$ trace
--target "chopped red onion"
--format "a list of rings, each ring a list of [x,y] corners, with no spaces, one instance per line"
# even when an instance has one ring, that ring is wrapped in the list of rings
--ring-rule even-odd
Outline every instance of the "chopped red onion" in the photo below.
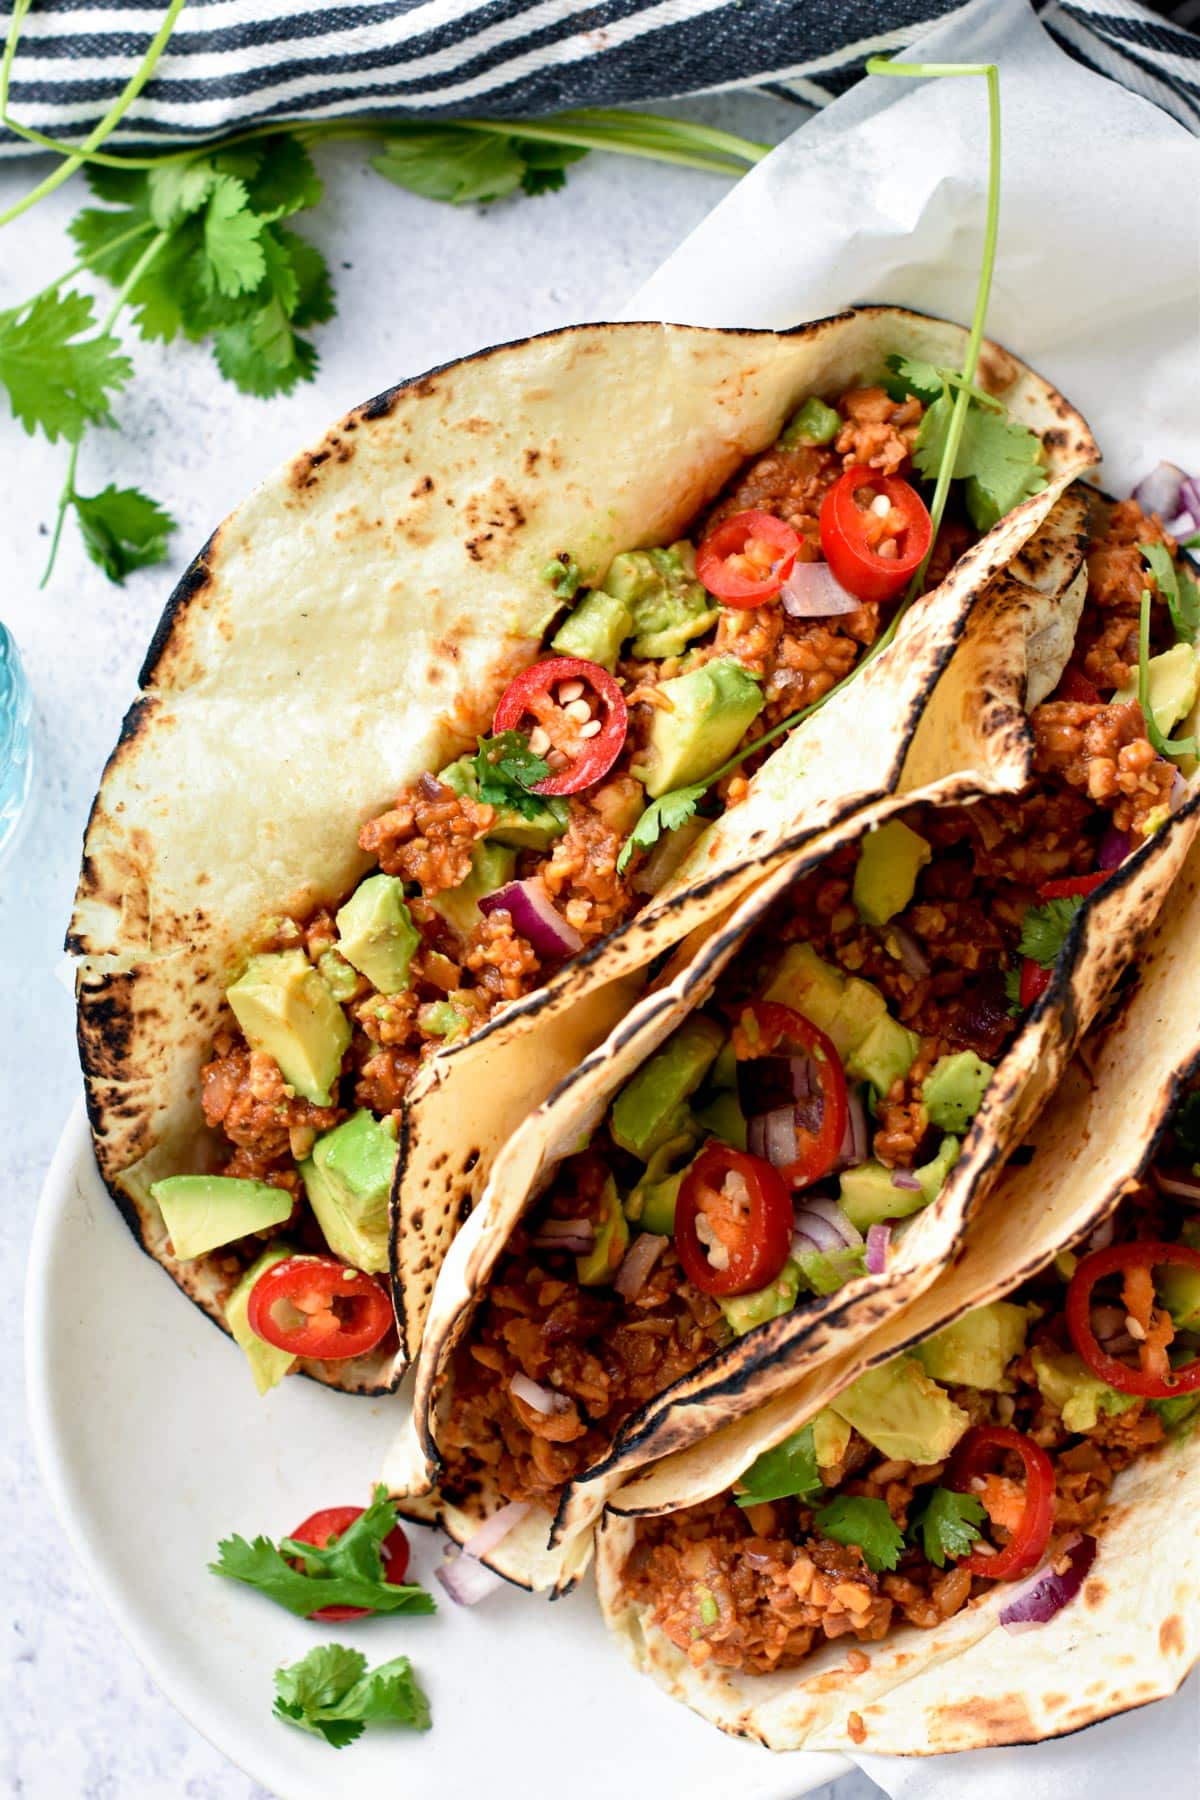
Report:
[[[583,938],[561,915],[551,903],[540,881],[531,879],[508,883],[479,901],[480,911],[486,914],[501,910],[509,912],[515,931],[526,938],[538,956],[559,960],[574,954],[583,946]]]
[[[498,1546],[522,1521],[531,1509],[531,1502],[509,1502],[482,1523],[471,1537],[465,1541],[462,1547],[463,1553],[476,1559],[481,1559]]]
[[[1183,484],[1191,480],[1181,468],[1163,460],[1135,486],[1132,496],[1145,513],[1156,513],[1163,519],[1172,518],[1188,504],[1183,495]]]
[[[1109,871],[1119,866],[1131,854],[1132,842],[1130,834],[1110,826],[1101,837],[1098,855],[1098,869]]]
[[[827,564],[822,562],[796,563],[779,593],[784,609],[790,616],[798,618],[816,618],[843,615],[858,611],[863,603],[840,584]]]
[[[1200,478],[1190,475],[1185,475],[1181,484],[1180,497],[1182,507],[1194,522],[1192,527],[1194,531],[1200,524]]]
[[[1044,1625],[1054,1618],[1080,1589],[1095,1558],[1097,1550],[1096,1538],[1085,1534],[1075,1534],[1062,1544],[1055,1559],[1055,1565],[1065,1556],[1069,1567],[1060,1575],[1055,1566],[1045,1567],[1019,1586],[999,1613],[1000,1624],[1008,1631],[1014,1634]]]
[[[556,1250],[578,1255],[585,1255],[593,1249],[595,1234],[593,1224],[588,1218],[566,1219],[551,1218],[544,1221],[531,1241],[532,1248],[540,1250]]]
[[[1172,814],[1176,812],[1183,803],[1187,792],[1187,784],[1180,770],[1176,767],[1173,773],[1172,785],[1169,791],[1168,800],[1169,809]]]
[[[1159,1192],[1192,1205],[1200,1205],[1200,1179],[1189,1170],[1164,1168],[1156,1166],[1152,1172],[1152,1179]]]
[[[1193,535],[1199,526],[1197,520],[1190,511],[1185,510],[1169,521],[1164,524],[1165,531],[1171,536],[1177,539],[1187,538]]]
[[[1107,1304],[1099,1304],[1091,1308],[1091,1320],[1092,1328],[1098,1342],[1106,1345],[1125,1332],[1126,1311],[1124,1307]]]
[[[564,1396],[535,1382],[521,1371],[511,1377],[509,1384],[511,1394],[543,1417],[564,1409],[568,1402]]]
[[[921,1187],[920,1181],[912,1171],[903,1169],[892,1170],[891,1179],[891,1186],[903,1191],[919,1191]]]
[[[1110,1216],[1097,1227],[1091,1234],[1088,1240],[1087,1249],[1091,1252],[1108,1247],[1113,1241],[1115,1226],[1113,1218]]]
[[[896,953],[904,971],[918,980],[930,974],[930,964],[917,940],[907,928],[892,920],[887,927],[888,939],[895,947]]]
[[[614,1289],[627,1301],[633,1301],[640,1292],[668,1241],[665,1236],[645,1232],[637,1235],[622,1261],[614,1281]]]
[[[892,1227],[887,1222],[874,1223],[869,1227],[866,1243],[866,1269],[868,1273],[879,1274],[885,1271]]]
[[[765,1159],[778,1169],[797,1161],[799,1152],[796,1138],[794,1106],[784,1106],[749,1118],[747,1122],[747,1148],[750,1153]]]
[[[474,1605],[502,1585],[502,1578],[481,1560],[499,1545],[531,1510],[529,1502],[512,1502],[500,1509],[483,1523],[462,1546],[451,1551],[442,1566],[434,1573],[452,1600],[461,1605]]]
[[[419,776],[417,785],[425,799],[432,801],[438,800],[446,790],[433,775],[426,771]]]
[[[708,824],[707,820],[693,816],[678,827],[663,834],[632,878],[631,885],[636,893],[652,897],[673,877]]]
[[[856,1086],[848,1089],[847,1098],[847,1124],[839,1150],[838,1167],[848,1167],[857,1166],[869,1159],[869,1138],[866,1113],[860,1088]]]
[[[850,1221],[838,1203],[830,1198],[818,1197],[805,1198],[804,1203],[795,1209],[793,1244],[800,1238],[802,1249],[814,1249],[823,1254],[828,1254],[863,1244],[862,1236]]]

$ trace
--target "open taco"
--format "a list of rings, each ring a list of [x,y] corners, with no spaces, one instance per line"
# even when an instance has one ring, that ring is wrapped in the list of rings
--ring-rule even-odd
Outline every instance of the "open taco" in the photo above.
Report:
[[[747,781],[716,772],[825,694],[881,644],[902,603],[895,573],[921,566],[929,524],[910,461],[937,403],[910,388],[962,363],[962,330],[892,308],[865,308],[779,335],[641,325],[584,327],[489,351],[378,396],[268,481],[218,529],[169,601],[91,814],[69,947],[78,957],[79,1040],[100,1170],[140,1241],[195,1301],[244,1346],[262,1389],[294,1367],[348,1391],[375,1391],[396,1379],[398,1343],[383,1275],[396,1270],[403,1353],[418,1340],[426,1289],[476,1180],[506,1132],[619,1019],[641,970],[694,923],[685,901],[699,886],[717,910],[732,902],[791,832],[805,833],[893,786],[917,718],[983,584],[1011,559],[1095,450],[1083,422],[1045,382],[994,346],[984,348],[981,406],[1005,409],[1024,456],[1020,481],[1002,493],[964,482],[932,547],[931,587],[863,677],[863,734],[835,783],[822,756],[788,762],[796,734]],[[685,789],[712,823],[698,845],[679,835],[649,856],[630,841],[639,812]],[[822,560],[821,506],[837,490],[845,583]],[[389,1247],[389,1198],[400,1123],[405,1177]]]
[[[1136,985],[1070,1071],[945,1275],[906,1311],[827,1369],[620,1491],[600,1533],[597,1583],[607,1619],[636,1665],[722,1728],[782,1749],[815,1747],[921,1754],[1052,1737],[1174,1692],[1200,1654],[1200,1110],[1195,992],[1200,905],[1200,853],[1194,850],[1137,959]]]
[[[443,1264],[415,1377],[412,1419],[385,1471],[409,1516],[435,1519],[500,1573],[532,1587],[568,1587],[590,1555],[593,1527],[607,1497],[646,1464],[685,1448],[837,1357],[915,1299],[943,1269],[1157,911],[1200,825],[1200,806],[1172,757],[1155,750],[1138,704],[1118,691],[1103,700],[1084,670],[1125,645],[1129,618],[1112,583],[1151,580],[1138,541],[1165,555],[1151,641],[1173,643],[1174,550],[1138,509],[1071,489],[1014,567],[989,588],[917,729],[898,792],[827,834],[769,877],[729,920],[686,944],[662,981],[500,1153],[489,1190]],[[1172,647],[1146,673],[1184,664]],[[1036,571],[1046,591],[1019,582]]]

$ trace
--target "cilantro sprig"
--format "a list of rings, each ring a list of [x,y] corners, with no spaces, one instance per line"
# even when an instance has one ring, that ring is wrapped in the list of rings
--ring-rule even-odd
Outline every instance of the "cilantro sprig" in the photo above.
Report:
[[[986,1511],[976,1495],[956,1492],[937,1485],[931,1492],[923,1507],[911,1518],[908,1533],[910,1541],[920,1543],[928,1560],[940,1568],[944,1568],[947,1557],[956,1558],[969,1554],[973,1545],[982,1535],[981,1527]]]
[[[480,738],[473,762],[480,800],[499,808],[517,812],[526,819],[534,819],[546,811],[550,801],[529,791],[550,774],[549,764],[530,749],[528,737],[514,729],[490,738]]]
[[[776,1446],[758,1456],[741,1477],[741,1490],[735,1496],[736,1503],[744,1508],[784,1498],[797,1497],[804,1501],[810,1501],[824,1492],[816,1456],[813,1429],[810,1423],[793,1433]]]
[[[382,1484],[375,1489],[371,1505],[333,1542],[322,1550],[286,1537],[277,1545],[263,1535],[248,1541],[236,1534],[220,1543],[218,1559],[209,1565],[211,1573],[251,1586],[295,1616],[306,1617],[330,1605],[365,1607],[376,1613],[430,1614],[436,1610],[434,1598],[417,1584],[392,1584],[385,1579],[381,1549],[384,1541],[397,1522],[397,1513]]]
[[[652,847],[664,831],[675,830],[693,816],[700,801],[718,776],[714,775],[706,781],[670,791],[647,807],[638,818],[618,857],[616,866],[618,873],[624,873],[636,849]]]
[[[841,1544],[859,1548],[869,1569],[876,1573],[895,1570],[904,1548],[904,1537],[883,1500],[842,1495],[814,1515],[815,1529],[826,1537]]]
[[[368,1725],[393,1724],[421,1731],[431,1728],[430,1704],[406,1656],[397,1657],[371,1670],[361,1652],[335,1643],[314,1648],[299,1662],[276,1669],[274,1716],[321,1738],[338,1750],[356,1741]]]
[[[1168,605],[1176,640],[1195,644],[1200,633],[1200,589],[1191,573],[1181,561],[1177,569],[1164,544],[1142,544],[1137,547],[1153,574],[1158,591]]]
[[[1021,957],[1027,957],[1044,967],[1052,966],[1060,953],[1075,918],[1086,896],[1072,895],[1054,898],[1035,907],[1028,908],[1024,917],[1018,952]]]

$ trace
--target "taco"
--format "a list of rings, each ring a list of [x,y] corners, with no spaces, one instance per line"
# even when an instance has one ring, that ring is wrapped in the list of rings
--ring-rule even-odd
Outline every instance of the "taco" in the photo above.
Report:
[[[954,365],[966,341],[959,328],[878,307],[775,335],[636,325],[585,327],[487,352],[378,396],[273,477],[218,529],[169,601],[91,814],[69,947],[78,957],[79,1039],[99,1168],[143,1247],[244,1347],[262,1389],[294,1367],[353,1392],[390,1386],[399,1365],[389,1294],[389,1191],[407,1093],[424,1064],[431,1111],[448,1107],[455,1130],[440,1136],[416,1108],[400,1135],[412,1163],[392,1247],[407,1350],[419,1336],[423,1290],[496,1143],[617,1021],[649,959],[688,931],[691,877],[671,872],[689,833],[617,870],[644,803],[704,788],[723,763],[827,693],[878,645],[899,612],[897,572],[923,556],[925,506],[906,473],[930,408],[888,368],[888,357]],[[992,347],[981,372],[1034,461],[1006,496],[963,486],[932,549],[931,588],[862,696],[868,731],[835,790],[814,771],[795,786],[803,831],[893,785],[903,746],[983,582],[1011,559],[1094,449],[1083,422],[1034,374]],[[793,822],[767,774],[786,746],[750,782],[732,773],[700,810],[746,817],[728,844],[717,826],[695,850],[711,893],[751,882]],[[852,594],[820,559],[825,494],[841,494],[844,576],[879,597]],[[601,948],[644,904],[653,919],[609,968]]]
[[[1200,807],[1172,759],[1155,751],[1136,700],[1097,694],[1084,668],[1111,652],[1128,620],[1106,582],[1151,580],[1137,542],[1166,557],[1151,641],[1175,640],[1167,591],[1177,566],[1154,521],[1072,489],[1026,553],[1051,580],[1049,596],[1019,586],[1020,557],[977,608],[916,734],[899,792],[824,837],[762,884],[729,922],[680,953],[677,972],[649,994],[501,1153],[486,1200],[457,1237],[440,1276],[415,1379],[412,1419],[385,1472],[409,1516],[434,1519],[499,1572],[530,1586],[568,1587],[590,1555],[591,1530],[607,1496],[646,1464],[688,1446],[840,1354],[918,1296],[943,1268],[1160,905],[1200,825]],[[966,761],[938,770],[959,726],[974,718],[982,741]],[[1173,647],[1147,662],[1147,674],[1183,665]],[[1007,747],[988,774],[987,739]],[[1052,641],[1057,660],[1029,664]]]
[[[1071,1070],[947,1273],[909,1309],[836,1365],[621,1490],[601,1531],[597,1562],[601,1606],[629,1655],[664,1687],[723,1728],[780,1749],[815,1747],[920,1754],[1045,1739],[1174,1692],[1200,1654],[1200,1106],[1195,989],[1200,907],[1200,853],[1194,851],[1137,961],[1137,987]]]

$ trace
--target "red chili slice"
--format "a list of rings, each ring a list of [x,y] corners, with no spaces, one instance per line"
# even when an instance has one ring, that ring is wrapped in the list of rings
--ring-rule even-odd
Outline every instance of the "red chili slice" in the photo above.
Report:
[[[1100,691],[1080,669],[1069,666],[1064,672],[1052,697],[1054,701],[1071,702],[1086,704],[1102,704]]]
[[[792,571],[800,545],[799,536],[788,524],[770,514],[749,510],[734,514],[715,527],[699,546],[696,561],[697,576],[707,590],[725,604],[738,609],[754,609],[775,597]]]
[[[1039,900],[1045,902],[1053,899],[1079,896],[1084,897],[1088,896],[1107,880],[1112,871],[1102,870],[1091,874],[1076,877],[1053,880],[1043,883],[1038,890]]]
[[[1044,966],[1028,956],[1022,960],[1019,995],[1020,1006],[1026,1010],[1033,1006],[1050,985],[1053,973],[1053,966]]]
[[[628,722],[627,706],[618,683],[608,671],[588,659],[561,657],[547,659],[526,669],[508,685],[495,711],[493,729],[497,733],[540,726],[550,739],[551,748],[567,758],[567,766],[537,783],[531,791],[543,795],[574,794],[599,782],[613,766],[626,741]],[[564,684],[582,683],[582,693],[562,701],[557,696]],[[575,717],[568,709],[578,701],[589,707],[589,718]],[[600,730],[586,737],[582,734],[598,719]]]
[[[910,484],[896,477],[888,477],[868,467],[858,466],[847,471],[827,492],[822,503],[819,520],[821,550],[835,577],[848,591],[864,601],[887,601],[900,593],[926,556],[932,540],[932,520],[920,496]],[[871,502],[882,496],[890,502],[887,514],[875,513]],[[869,494],[868,505],[860,504],[864,491]]]
[[[948,1485],[958,1492],[970,1492],[972,1479],[985,1473],[988,1462],[996,1452],[1016,1451],[1025,1467],[1025,1508],[1007,1544],[992,1555],[976,1551],[957,1559],[957,1567],[975,1575],[993,1579],[1009,1579],[1029,1571],[1042,1559],[1054,1521],[1055,1475],[1051,1460],[1040,1446],[1011,1427],[986,1424],[969,1429],[955,1451],[948,1476]]]
[[[1091,1295],[1097,1283],[1107,1275],[1141,1269],[1152,1272],[1155,1267],[1178,1264],[1200,1273],[1200,1249],[1157,1241],[1135,1240],[1100,1249],[1081,1259],[1069,1284],[1066,1301],[1066,1322],[1073,1345],[1090,1370],[1109,1386],[1123,1393],[1162,1400],[1200,1389],[1200,1356],[1165,1377],[1143,1367],[1134,1368],[1104,1350],[1096,1339],[1091,1322]]]
[[[806,1058],[817,1074],[821,1103],[820,1127],[814,1131],[797,1116],[794,1125],[798,1160],[779,1168],[783,1178],[792,1189],[803,1188],[827,1175],[836,1165],[845,1134],[848,1115],[848,1090],[843,1066],[834,1043],[805,1016],[780,1003],[754,1002],[740,1009],[734,1035],[735,1048],[740,1063],[773,1056]]]
[[[345,1506],[323,1509],[313,1514],[288,1535],[292,1540],[322,1548],[339,1538],[365,1511],[362,1507]],[[411,1554],[408,1539],[398,1523],[382,1542],[381,1549],[385,1580],[392,1585],[403,1585]],[[324,1622],[343,1622],[371,1615],[372,1608],[336,1605],[321,1608],[308,1615],[313,1620]],[[299,1561],[292,1566],[300,1567]]]
[[[268,1268],[251,1289],[246,1313],[250,1328],[266,1342],[293,1355],[328,1360],[342,1360],[362,1355],[377,1347],[394,1323],[391,1303],[381,1286],[371,1276],[330,1258],[297,1256],[284,1259]]]
[[[754,1292],[768,1285],[781,1272],[790,1252],[793,1223],[792,1200],[781,1176],[769,1163],[712,1139],[690,1166],[678,1193],[675,1217],[675,1246],[685,1273],[694,1285],[710,1295],[726,1296]],[[725,1267],[716,1267],[698,1230],[702,1215],[714,1249],[719,1245],[727,1258]],[[739,1178],[743,1192],[731,1193],[726,1185],[730,1177]]]

